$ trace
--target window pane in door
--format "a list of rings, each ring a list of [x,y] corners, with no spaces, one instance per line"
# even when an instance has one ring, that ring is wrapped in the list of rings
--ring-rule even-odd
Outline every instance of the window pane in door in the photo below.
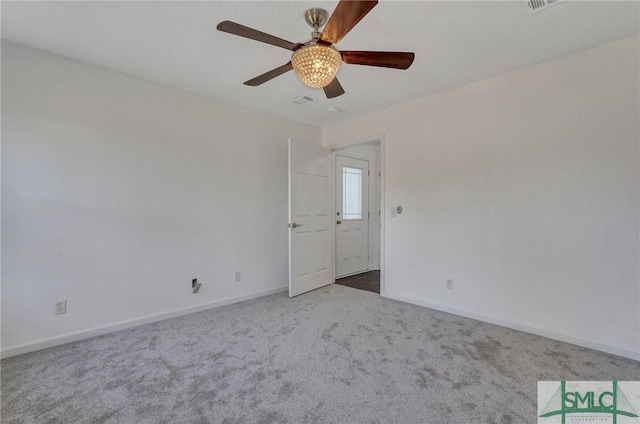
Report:
[[[357,168],[343,167],[343,220],[358,220],[362,219],[362,170]]]

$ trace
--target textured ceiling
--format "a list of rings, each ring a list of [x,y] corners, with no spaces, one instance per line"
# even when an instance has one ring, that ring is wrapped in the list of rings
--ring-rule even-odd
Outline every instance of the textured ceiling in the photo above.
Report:
[[[309,40],[311,30],[304,21],[303,14],[308,7],[323,7],[331,13],[337,2],[270,1],[190,2],[14,2],[2,1],[2,37],[6,39],[230,102],[308,123],[324,125],[476,81],[639,33],[640,7],[637,1],[565,2],[531,15],[526,12],[524,1],[474,2],[408,2],[382,1],[337,45],[337,49],[416,51],[413,67],[406,71],[343,64],[338,76],[347,94],[331,100],[326,99],[322,91],[307,88],[290,72],[258,87],[246,87],[241,82],[288,62],[290,51],[217,31],[215,27],[221,20],[232,20],[294,42]],[[293,103],[292,98],[308,94],[319,101],[300,106]],[[338,112],[329,112],[329,106],[337,106]]]

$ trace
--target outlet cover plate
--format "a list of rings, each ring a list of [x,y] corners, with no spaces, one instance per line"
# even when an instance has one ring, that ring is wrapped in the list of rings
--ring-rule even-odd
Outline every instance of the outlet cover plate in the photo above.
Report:
[[[55,302],[55,315],[65,314],[66,313],[67,303],[66,299],[62,299]]]

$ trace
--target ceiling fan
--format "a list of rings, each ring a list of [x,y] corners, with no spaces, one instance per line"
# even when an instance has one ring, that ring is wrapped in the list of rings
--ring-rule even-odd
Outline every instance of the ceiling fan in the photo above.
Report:
[[[291,60],[285,64],[245,82],[245,85],[258,86],[293,69],[305,85],[314,88],[323,88],[327,98],[333,98],[346,93],[336,77],[341,63],[401,69],[409,69],[416,55],[411,52],[349,51],[339,51],[332,46],[337,43],[379,2],[377,0],[367,1],[341,0],[329,19],[326,10],[313,8],[306,11],[305,20],[313,28],[312,39],[304,43],[293,43],[260,31],[229,21],[220,22],[217,26],[218,30],[273,45],[293,51]],[[317,30],[327,23],[322,33]]]

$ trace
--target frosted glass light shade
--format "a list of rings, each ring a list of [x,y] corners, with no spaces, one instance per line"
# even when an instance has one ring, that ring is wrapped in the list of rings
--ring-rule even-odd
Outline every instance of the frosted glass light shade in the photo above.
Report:
[[[309,87],[314,88],[322,88],[330,84],[336,76],[341,64],[341,54],[331,46],[315,45],[303,47],[294,52],[291,59],[292,65],[296,73],[302,82]]]

